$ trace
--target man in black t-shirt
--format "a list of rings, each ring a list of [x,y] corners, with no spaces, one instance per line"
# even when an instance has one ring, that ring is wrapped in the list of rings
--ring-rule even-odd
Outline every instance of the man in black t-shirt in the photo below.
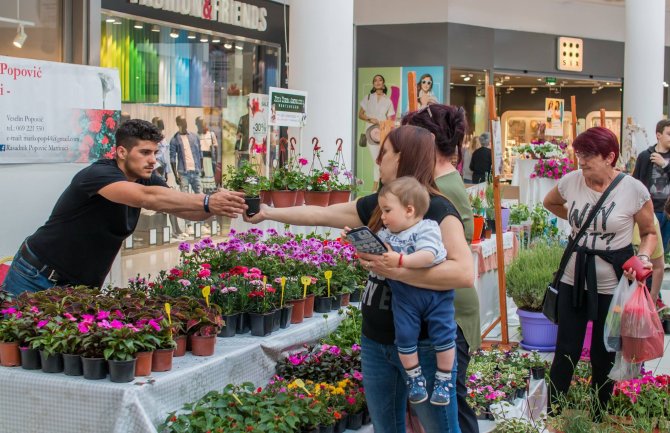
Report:
[[[246,209],[242,193],[222,190],[211,195],[184,193],[168,188],[163,179],[154,172],[159,143],[163,138],[161,132],[149,122],[134,119],[121,124],[116,133],[116,152],[114,160],[99,160],[77,173],[56,203],[47,222],[26,239],[15,256],[1,289],[17,295],[24,291],[39,291],[58,285],[76,285],[101,286],[125,238],[132,234],[137,224],[141,208],[169,213],[190,220],[203,220],[214,214],[234,218]]]
[[[663,247],[667,250],[668,241],[670,240],[670,221],[666,216],[664,209],[665,204],[670,196],[670,120],[660,120],[656,126],[656,130],[657,144],[641,152],[638,156],[633,174],[633,177],[641,181],[648,189],[650,193],[654,207],[654,212],[659,222],[662,237]]]
[[[486,182],[491,173],[492,163],[492,159],[490,145],[490,136],[488,132],[483,132],[479,138],[482,147],[476,150],[472,155],[469,168],[473,172],[472,179],[473,183],[477,183]]]

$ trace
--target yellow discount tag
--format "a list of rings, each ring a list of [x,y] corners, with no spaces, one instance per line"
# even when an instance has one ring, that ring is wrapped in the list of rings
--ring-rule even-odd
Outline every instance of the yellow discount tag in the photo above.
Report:
[[[332,277],[332,270],[328,270],[324,272],[324,275],[326,279],[327,283],[327,296],[329,297],[331,296],[330,281]]]
[[[164,305],[165,311],[167,315],[168,321],[170,325],[172,324],[171,319],[171,307],[169,303],[165,303]]]
[[[202,288],[202,294],[206,302],[207,307],[209,307],[210,306],[209,301],[209,299],[211,288],[210,286],[206,286]]]
[[[286,281],[286,277],[283,277],[283,275],[280,279],[281,287],[280,306],[280,308],[283,307],[284,296]]]
[[[303,298],[306,298],[307,292],[307,286],[311,284],[311,277],[307,276],[302,276],[301,279],[301,283],[302,283],[304,287]]]

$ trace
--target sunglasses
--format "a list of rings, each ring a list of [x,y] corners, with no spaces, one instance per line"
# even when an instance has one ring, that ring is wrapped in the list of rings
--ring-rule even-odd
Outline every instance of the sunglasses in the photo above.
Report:
[[[423,81],[422,79],[421,84],[425,84],[432,85],[432,81],[424,80]]]

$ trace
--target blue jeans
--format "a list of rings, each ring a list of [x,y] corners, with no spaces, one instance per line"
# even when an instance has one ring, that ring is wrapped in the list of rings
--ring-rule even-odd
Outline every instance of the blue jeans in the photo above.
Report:
[[[658,220],[661,233],[664,251],[667,251],[667,246],[670,239],[670,220],[666,216],[665,212],[654,212]]]
[[[367,403],[375,433],[405,433],[405,424],[407,401],[406,375],[399,358],[396,346],[380,344],[366,337],[361,336],[363,381]],[[443,406],[432,405],[428,401],[412,406],[419,418],[426,433],[460,433],[458,422],[458,407],[456,399],[456,389],[457,367],[455,362],[452,378],[451,401],[449,405]],[[419,359],[422,370],[427,382],[427,389],[431,392],[433,388],[435,374],[437,369],[436,352],[427,340],[419,341],[418,348]]]
[[[189,185],[195,194],[201,193],[201,186],[200,171],[187,171],[179,173],[180,179],[180,188],[182,192],[189,192]]]
[[[19,250],[14,257],[12,263],[3,283],[0,288],[15,296],[17,296],[25,291],[34,292],[45,290],[54,287],[55,283],[47,279],[45,275],[41,274],[39,270],[27,262],[21,255]]]

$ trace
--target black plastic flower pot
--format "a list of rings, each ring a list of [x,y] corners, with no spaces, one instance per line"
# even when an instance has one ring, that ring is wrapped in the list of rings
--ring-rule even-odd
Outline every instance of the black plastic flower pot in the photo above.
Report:
[[[363,411],[359,411],[359,412],[351,414],[348,415],[347,429],[352,430],[357,430],[361,428],[363,423],[363,415],[364,415]]]
[[[222,315],[222,320],[223,318],[225,324],[222,328],[218,335],[220,337],[231,337],[235,336],[236,332],[237,325],[240,314],[236,313],[237,314],[226,315]]]
[[[47,355],[44,351],[40,351],[40,358],[42,367],[42,371],[46,373],[60,373],[64,370],[62,354],[58,353],[50,355]]]
[[[124,383],[131,382],[135,377],[135,371],[136,357],[135,359],[122,361],[120,360],[109,360],[108,362],[110,381],[118,383]]]
[[[81,359],[81,355],[71,354],[63,354],[64,374],[70,376],[83,376],[83,368]]]
[[[108,368],[107,361],[103,358],[90,358],[82,357],[83,373],[85,379],[90,380],[99,380],[107,378]]]
[[[36,370],[41,369],[41,360],[40,355],[38,350],[25,347],[20,347],[21,364],[22,368],[28,370]]]
[[[331,305],[331,310],[338,310],[341,306],[342,298],[342,294],[340,293],[341,294],[336,294],[331,297],[332,298]]]
[[[236,332],[239,335],[247,333],[250,331],[250,320],[249,313],[247,312],[242,312],[244,313],[240,313],[237,321]]]
[[[245,203],[248,207],[246,211],[246,215],[250,217],[256,214],[260,211],[260,205],[261,201],[260,197],[244,197]]]
[[[346,413],[343,413],[341,419],[336,422],[334,430],[334,433],[344,433],[347,427],[348,417]]]
[[[324,425],[320,425],[319,429],[319,433],[334,433],[335,425],[333,424],[325,426]]]
[[[545,378],[545,367],[541,366],[543,367],[531,367],[531,373],[534,380],[541,380]]]
[[[663,325],[664,331],[666,335],[670,335],[670,319],[666,319],[663,321]]]
[[[287,304],[280,309],[281,313],[280,323],[280,327],[281,329],[285,329],[289,327],[291,322],[291,318],[293,309],[293,304]]]
[[[516,391],[516,398],[523,399],[525,398],[526,393],[526,389],[524,388],[517,388]]]
[[[318,313],[326,313],[330,312],[332,306],[333,300],[332,302],[332,297],[316,297],[314,301],[314,311]]]
[[[273,312],[263,314],[261,313],[249,313],[250,326],[251,330],[251,334],[254,336],[265,336],[270,334],[272,330],[272,326],[274,314],[274,312]]]
[[[361,289],[359,288],[355,288],[353,292],[351,293],[350,298],[350,302],[360,302],[361,298]]]
[[[363,425],[367,425],[371,423],[371,417],[368,409],[366,405],[363,410]]]
[[[281,319],[281,309],[276,309],[273,313],[273,315],[271,331],[272,332],[278,331],[280,329]]]
[[[301,433],[319,433],[319,427],[317,426],[308,426],[302,428]]]

